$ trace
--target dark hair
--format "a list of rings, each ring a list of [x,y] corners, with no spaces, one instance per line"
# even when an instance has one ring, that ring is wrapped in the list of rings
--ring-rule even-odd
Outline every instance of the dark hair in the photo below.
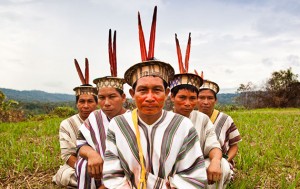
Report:
[[[93,96],[95,101],[98,105],[98,97],[94,95]],[[79,96],[76,96],[76,105],[78,103],[79,97],[81,95],[77,95]]]
[[[202,88],[204,89],[200,89],[198,95],[199,95],[201,91],[206,90],[210,90],[214,95],[214,97],[217,101],[217,95],[213,90],[206,88]]]
[[[179,90],[184,89],[188,90],[192,92],[195,92],[198,98],[198,92],[199,92],[198,88],[192,85],[186,84],[181,84],[183,85],[179,85],[171,89],[171,93],[173,97],[174,96],[175,97],[179,91]]]
[[[164,89],[166,90],[168,87],[168,83],[164,80],[161,78],[163,82]],[[135,91],[138,80],[134,83],[133,82],[132,89]],[[153,77],[158,77],[160,76],[156,76],[154,74]],[[152,75],[151,75],[151,76],[152,76]]]
[[[118,88],[115,88],[118,93],[122,96],[124,93],[124,91]]]

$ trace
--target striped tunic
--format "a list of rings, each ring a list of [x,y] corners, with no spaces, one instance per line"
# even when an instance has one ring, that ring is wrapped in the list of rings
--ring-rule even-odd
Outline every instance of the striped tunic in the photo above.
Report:
[[[77,145],[78,151],[82,145],[88,145],[90,146],[100,154],[103,159],[104,157],[105,145],[106,133],[108,128],[109,120],[102,110],[94,110],[96,111],[92,112],[82,125],[79,130],[79,134],[77,140]],[[80,157],[79,158],[76,164],[76,172],[78,180],[78,188],[81,189],[94,189],[100,186],[101,185],[101,181],[96,182],[93,177],[92,179],[89,175],[87,171],[87,160]]]
[[[209,117],[205,114],[201,112],[197,111],[193,110],[195,111],[192,111],[189,117],[193,123],[196,129],[199,136],[201,148],[203,152],[205,158],[205,162],[206,168],[208,168],[210,164],[209,153],[212,149],[217,148],[221,149],[220,144],[218,140],[215,132],[215,128]],[[229,163],[226,159],[222,158],[221,161],[221,166],[222,174],[219,182],[216,184],[211,185],[207,185],[206,188],[210,189],[215,188],[219,189],[226,188],[226,184],[231,180],[232,174]]]
[[[162,115],[153,125],[148,125],[140,119],[138,121],[141,143],[143,150],[144,157],[147,174],[147,189],[158,188],[166,188],[166,180],[170,182],[171,186],[178,188],[204,188],[207,181],[206,171],[203,157],[197,133],[191,122],[188,118],[172,112],[163,111]],[[131,112],[116,117],[110,122],[107,136],[106,147],[103,171],[103,177],[104,185],[108,188],[137,188],[139,181],[141,169],[135,132]]]
[[[53,182],[54,182],[60,186],[77,186],[77,180],[75,174],[75,169],[66,164],[66,163],[71,155],[76,155],[76,142],[79,128],[83,122],[78,113],[69,118],[62,121],[60,125],[59,133],[59,137],[61,152],[61,157],[64,163],[64,165],[60,167],[60,168],[57,173],[53,178]]]
[[[231,146],[238,143],[238,142],[242,141],[240,134],[232,118],[228,115],[222,112],[218,112],[217,118],[213,122],[213,123],[215,127],[215,131],[218,139],[221,145],[222,150],[223,154],[227,154],[228,151],[230,146]]]
[[[220,144],[217,139],[216,134],[214,128],[214,126],[207,115],[195,110],[193,110],[190,114],[189,118],[190,118],[199,136],[201,149],[204,155],[204,158],[209,158],[209,153],[213,148],[217,148],[221,149]]]

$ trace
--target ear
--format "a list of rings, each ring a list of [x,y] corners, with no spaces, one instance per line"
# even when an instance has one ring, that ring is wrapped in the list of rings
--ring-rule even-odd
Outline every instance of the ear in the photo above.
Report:
[[[130,91],[129,92],[132,98],[134,97],[135,92],[132,88],[128,90]]]
[[[124,92],[122,95],[122,101],[124,104],[126,100],[126,96]]]
[[[165,92],[166,100],[170,92],[170,89],[168,87],[165,91]]]
[[[170,98],[173,103],[175,100],[175,96],[173,96],[172,92]]]

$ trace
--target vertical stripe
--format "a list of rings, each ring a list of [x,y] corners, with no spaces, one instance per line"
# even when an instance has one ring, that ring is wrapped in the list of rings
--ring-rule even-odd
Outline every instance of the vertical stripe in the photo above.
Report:
[[[163,178],[165,178],[165,172],[164,165],[168,156],[170,152],[172,142],[174,138],[174,136],[176,132],[184,117],[178,114],[175,114],[175,115],[170,122],[166,129],[164,133],[162,142],[161,147],[161,155],[159,161],[159,168],[158,177]]]

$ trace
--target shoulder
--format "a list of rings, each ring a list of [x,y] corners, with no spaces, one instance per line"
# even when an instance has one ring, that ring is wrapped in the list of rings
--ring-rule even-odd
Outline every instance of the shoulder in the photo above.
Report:
[[[192,121],[188,118],[184,116],[170,111],[166,111],[167,115],[166,117],[173,119],[171,120],[176,120],[180,121],[180,125],[185,125],[183,126],[181,127],[189,127],[187,128],[193,127],[193,125]]]
[[[80,114],[76,114],[68,118],[63,120],[60,125],[62,128],[62,126],[66,126],[70,125],[70,123],[75,121],[80,120],[79,115]]]
[[[228,121],[233,122],[233,121],[232,117],[227,114],[223,112],[221,112],[220,111],[219,116],[222,117]]]

